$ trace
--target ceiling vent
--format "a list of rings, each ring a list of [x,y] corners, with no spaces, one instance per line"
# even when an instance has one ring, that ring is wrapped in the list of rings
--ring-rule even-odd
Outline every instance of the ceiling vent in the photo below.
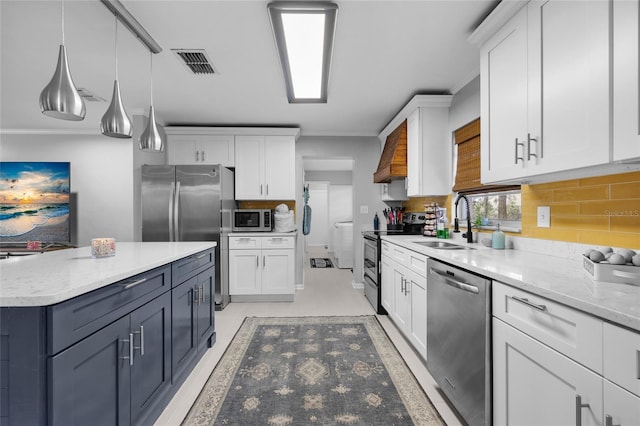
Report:
[[[85,101],[94,102],[106,102],[106,99],[100,97],[91,92],[87,89],[78,87],[77,90],[79,94]]]
[[[215,72],[210,60],[204,49],[171,49],[192,72],[199,75],[204,74],[214,74]]]

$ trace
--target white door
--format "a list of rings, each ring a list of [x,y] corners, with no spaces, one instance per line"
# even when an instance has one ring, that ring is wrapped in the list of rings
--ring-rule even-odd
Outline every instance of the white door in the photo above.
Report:
[[[207,135],[202,137],[200,144],[200,159],[203,164],[221,164],[222,166],[231,167],[235,166],[234,135]]]
[[[290,294],[294,292],[294,249],[284,249],[280,250],[262,250],[262,294]]]
[[[387,256],[381,256],[381,283],[378,284],[381,286],[381,304],[390,316],[394,311],[394,293],[395,289],[394,284],[394,267],[391,259]]]
[[[197,147],[200,143],[200,136],[184,135],[167,135],[168,142],[167,145],[167,163],[173,165],[184,165],[199,164],[199,155],[196,159]]]
[[[353,196],[352,185],[334,184],[330,184],[328,190],[328,206],[329,214],[328,223],[331,224],[342,221],[351,221],[353,217]],[[328,232],[328,252],[334,252],[336,248],[335,232]]]
[[[603,417],[602,396],[602,378],[579,364],[498,319],[493,318],[493,420],[496,425],[536,426],[543,425],[601,425]],[[578,407],[578,403],[590,405],[582,408]],[[582,421],[578,423],[578,413]]]
[[[235,139],[235,156],[236,160],[235,179],[235,198],[238,200],[253,200],[264,199],[265,190],[264,185],[263,155],[262,151],[264,146],[264,137],[260,136],[237,136]]]
[[[229,250],[229,291],[230,295],[254,295],[261,294],[261,250]]]
[[[306,246],[327,246],[329,241],[329,232],[334,232],[333,228],[333,224],[329,225],[328,208],[328,192],[329,184],[326,182],[306,182],[309,186],[309,197],[308,204],[311,208],[311,228],[310,233],[305,237]]]
[[[265,183],[264,194],[266,199],[277,200],[291,200],[295,199],[295,140],[293,136],[266,136],[264,139],[264,163]]]
[[[535,91],[530,89],[530,113],[529,130],[532,134],[540,135],[541,140],[531,143],[530,151],[537,156],[530,158],[527,154],[529,175],[566,170],[609,162],[610,136],[610,32],[611,4],[607,1],[548,1],[529,3],[529,53],[538,58],[537,62],[530,56],[529,82],[540,82]],[[539,120],[532,123],[532,117]],[[540,103],[535,101],[540,95]]]
[[[527,17],[527,7],[524,7],[498,32],[481,48],[481,139],[481,179],[483,183],[499,181],[519,177],[526,175],[524,145],[526,143],[528,120]]]
[[[412,271],[408,271],[407,276],[408,285],[410,286],[410,298],[411,304],[410,308],[409,335],[411,341],[418,352],[426,359],[427,331],[427,305],[426,278],[419,275]]]
[[[640,397],[629,392],[604,379],[604,412],[605,416],[611,416],[611,423],[603,423],[606,425],[640,425]]]

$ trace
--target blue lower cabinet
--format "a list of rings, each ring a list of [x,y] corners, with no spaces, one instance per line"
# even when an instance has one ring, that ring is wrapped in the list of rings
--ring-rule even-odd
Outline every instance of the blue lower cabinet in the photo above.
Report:
[[[128,357],[130,345],[129,338],[129,318],[125,317],[113,323],[50,359],[49,425],[130,425],[131,368]]]
[[[151,423],[146,419],[163,400],[162,396],[168,392],[171,385],[171,293],[166,293],[55,356],[51,358],[51,425],[122,425]]]
[[[215,276],[213,268],[209,268],[172,289],[172,373],[174,382],[181,382],[184,378],[186,372],[190,371],[196,361],[204,353],[199,349],[204,346],[211,346],[214,332],[215,292]]]
[[[146,424],[148,416],[156,411],[163,400],[163,396],[170,390],[171,382],[171,293],[167,293],[141,307],[130,314],[130,328],[133,338],[133,361],[131,367],[131,424]]]

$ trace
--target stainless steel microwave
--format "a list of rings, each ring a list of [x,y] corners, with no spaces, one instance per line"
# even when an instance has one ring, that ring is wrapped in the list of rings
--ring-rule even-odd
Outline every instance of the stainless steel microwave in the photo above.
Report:
[[[233,210],[232,219],[232,232],[270,232],[273,228],[273,224],[272,211],[269,209],[239,209]]]

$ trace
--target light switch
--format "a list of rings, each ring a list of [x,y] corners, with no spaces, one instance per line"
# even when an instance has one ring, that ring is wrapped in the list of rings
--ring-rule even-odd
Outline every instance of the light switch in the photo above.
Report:
[[[541,227],[548,228],[550,227],[550,206],[538,206],[537,211],[537,227]]]
[[[361,205],[360,208],[360,214],[368,214],[368,206],[366,205]]]

